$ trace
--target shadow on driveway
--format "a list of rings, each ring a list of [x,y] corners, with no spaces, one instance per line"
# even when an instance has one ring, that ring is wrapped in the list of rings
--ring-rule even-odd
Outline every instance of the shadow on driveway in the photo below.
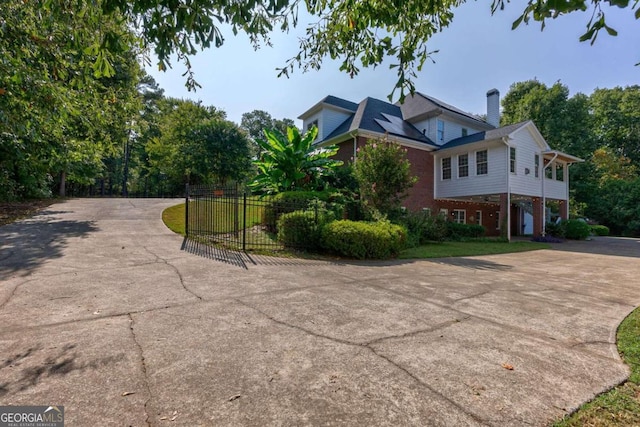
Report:
[[[613,256],[619,256],[640,258],[640,238],[607,237],[601,236],[597,236],[588,241],[566,241],[562,243],[552,245],[553,250]]]
[[[31,270],[46,261],[61,257],[69,238],[82,237],[98,230],[94,223],[90,221],[64,220],[60,221],[52,220],[55,216],[65,212],[46,210],[30,220],[21,221],[0,227],[0,280],[7,279],[13,272],[20,271],[23,276],[29,274]]]

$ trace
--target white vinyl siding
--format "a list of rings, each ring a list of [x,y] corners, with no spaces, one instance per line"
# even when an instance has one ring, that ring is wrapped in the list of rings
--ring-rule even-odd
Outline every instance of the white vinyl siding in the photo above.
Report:
[[[444,115],[442,115],[437,118],[433,118],[413,123],[416,128],[421,132],[424,132],[425,135],[434,142],[439,145],[446,143],[453,139],[464,136],[463,129],[467,129],[467,134],[470,135],[481,131],[483,129],[475,128],[467,123],[463,124],[451,119]],[[441,120],[444,124],[444,141],[438,140],[437,127],[437,122]]]
[[[510,183],[511,193],[520,195],[538,197],[542,195],[542,184],[540,178],[536,178],[535,169],[535,163],[536,155],[542,157],[542,148],[534,138],[531,132],[527,128],[523,128],[511,135],[510,144],[517,147],[515,163],[516,165],[516,174],[510,177]],[[544,176],[551,173],[551,178],[546,178],[545,185],[545,194],[547,198],[564,199],[568,199],[568,190],[566,182],[557,181],[554,179],[555,165],[551,165],[546,168],[544,175],[541,170],[538,176]],[[542,158],[541,161],[540,170],[542,167]]]
[[[321,136],[323,139],[330,135],[341,124],[347,119],[350,115],[345,112],[341,111],[337,111],[329,108],[324,108],[322,111],[322,123]]]
[[[449,151],[445,153],[436,153],[436,174],[438,178],[442,177],[442,166],[441,159],[445,157],[453,158],[457,155],[468,153],[469,169],[469,177],[463,180],[454,179],[448,180],[436,179],[435,198],[452,198],[464,196],[481,195],[503,193],[507,191],[507,152],[505,145],[500,142],[494,143],[461,145],[459,152]],[[487,150],[488,170],[487,175],[476,175],[476,151]],[[452,162],[452,176],[458,176],[458,162]]]

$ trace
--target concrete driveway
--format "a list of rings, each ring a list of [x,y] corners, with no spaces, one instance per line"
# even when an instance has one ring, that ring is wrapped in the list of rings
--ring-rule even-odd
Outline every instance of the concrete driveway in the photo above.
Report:
[[[181,249],[184,240],[164,227],[159,213],[179,200],[112,200],[84,199],[55,204],[34,218],[0,228],[0,405],[64,405],[67,426],[263,425],[515,426],[544,425],[626,378],[629,372],[615,350],[616,326],[640,301],[640,240],[608,238],[558,245],[556,250],[482,257],[382,263],[340,263],[263,258],[243,269],[232,263],[217,262]]]

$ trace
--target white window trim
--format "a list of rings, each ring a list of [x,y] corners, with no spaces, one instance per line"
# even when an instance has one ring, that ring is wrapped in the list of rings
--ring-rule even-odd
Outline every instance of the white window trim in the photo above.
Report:
[[[540,158],[541,158],[540,154],[536,153],[534,156],[534,177],[537,179],[541,178],[540,177]],[[536,162],[536,158],[537,160],[537,165]]]
[[[466,224],[466,210],[464,209],[454,209],[453,212],[453,221],[457,223]],[[460,212],[462,215],[462,222],[459,221],[460,217],[459,218]]]
[[[441,208],[439,211],[439,215],[443,215],[446,220],[448,216],[448,209],[444,208]]]
[[[510,146],[509,149],[509,163],[510,173],[514,175],[517,175],[517,168],[518,164],[517,159],[517,152],[516,147]],[[512,151],[514,153],[514,157],[512,160],[511,155]],[[513,163],[513,170],[511,170],[512,168],[511,167]]]
[[[441,167],[440,180],[443,181],[448,181],[452,179],[453,173],[453,166],[452,157],[444,157],[440,159],[441,161]],[[448,178],[444,178],[444,169],[445,171],[444,165],[444,161],[445,159],[449,159],[450,163],[450,168],[449,166],[450,173],[450,177]]]
[[[484,149],[480,150],[474,152],[475,175],[476,177],[480,176],[480,177],[489,175],[489,167],[488,169],[489,161],[489,150],[487,149]],[[478,153],[480,153],[481,152],[485,152],[487,153],[486,160],[487,172],[484,174],[479,174],[478,171]]]
[[[465,179],[469,177],[470,166],[469,157],[469,153],[463,153],[457,155],[457,178],[460,179]],[[467,166],[466,164],[467,170],[467,175],[465,176],[461,176],[460,173],[460,157],[466,155],[467,157]]]
[[[500,217],[501,211],[497,211],[496,214],[496,230],[500,230],[501,228],[501,219]]]
[[[476,217],[475,219],[475,223],[479,225],[482,225],[482,211],[480,210],[476,210],[475,213]]]

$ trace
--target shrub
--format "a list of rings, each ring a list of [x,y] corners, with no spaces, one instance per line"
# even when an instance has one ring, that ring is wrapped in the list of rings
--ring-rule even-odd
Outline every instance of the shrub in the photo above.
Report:
[[[347,220],[342,220],[329,223],[322,228],[321,241],[324,248],[328,251],[342,256],[360,259],[384,259],[396,256],[406,245],[406,230],[401,226],[384,221],[376,222],[358,222]]]
[[[433,216],[426,212],[407,212],[401,217],[400,222],[406,227],[408,234],[408,246],[415,246],[426,243],[429,241],[442,241],[446,239],[447,229],[446,220],[440,215]]]
[[[591,225],[590,227],[591,231],[594,235],[601,236],[608,236],[610,231],[609,228],[603,225]]]
[[[263,212],[263,223],[269,232],[277,232],[277,226],[278,220],[282,214],[293,212],[299,210],[306,210],[314,200],[328,201],[330,194],[326,192],[298,191],[290,191],[288,192],[283,192],[271,197]]]
[[[451,240],[461,240],[469,238],[477,238],[483,236],[485,233],[485,229],[482,225],[474,224],[465,224],[453,222],[446,222],[447,238]]]
[[[546,235],[551,236],[562,239],[566,237],[566,230],[564,222],[556,223],[550,223],[550,222],[546,224],[545,231],[546,231]]]
[[[318,248],[320,239],[321,222],[315,211],[303,211],[299,210],[293,212],[282,214],[278,220],[277,226],[278,230],[278,241],[286,247],[308,250],[313,250]]]
[[[386,215],[392,216],[401,206],[402,200],[407,197],[408,191],[418,179],[411,174],[411,166],[407,158],[406,149],[386,139],[384,140],[369,140],[365,146],[358,149],[357,161],[354,165],[354,173],[359,186],[361,197],[367,207]]]
[[[583,240],[587,238],[591,233],[590,227],[585,221],[576,219],[572,219],[561,222],[564,226],[565,230],[565,237],[569,239],[579,240]]]

